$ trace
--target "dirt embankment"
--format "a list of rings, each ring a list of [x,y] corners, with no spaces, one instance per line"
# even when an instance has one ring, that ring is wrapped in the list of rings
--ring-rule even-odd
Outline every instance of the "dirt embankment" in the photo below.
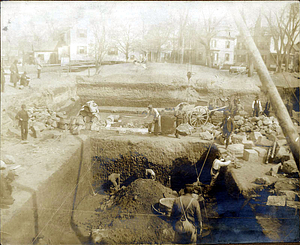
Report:
[[[260,93],[258,88],[259,80],[257,76],[250,78],[244,75],[229,75],[228,71],[220,71],[215,69],[199,66],[193,66],[191,81],[188,81],[186,75],[187,71],[185,65],[171,64],[159,64],[151,63],[146,70],[133,64],[126,64],[107,66],[102,68],[101,75],[90,78],[77,76],[78,94],[84,102],[90,99],[95,100],[99,105],[106,106],[118,106],[145,107],[150,103],[157,107],[173,107],[183,101],[188,101],[194,103],[204,100],[208,100],[212,97],[225,97],[234,94],[239,94],[240,96]]]

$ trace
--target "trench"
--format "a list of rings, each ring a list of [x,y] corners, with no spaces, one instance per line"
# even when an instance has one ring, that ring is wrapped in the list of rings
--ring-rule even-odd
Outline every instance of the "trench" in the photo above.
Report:
[[[210,184],[210,168],[218,150],[216,146],[207,142],[194,139],[178,141],[177,139],[165,141],[160,138],[133,136],[129,138],[114,136],[97,136],[90,136],[76,139],[81,143],[73,149],[72,157],[64,162],[58,171],[32,194],[32,198],[22,208],[17,215],[7,222],[3,229],[11,235],[2,238],[2,242],[21,243],[31,243],[43,239],[50,244],[66,243],[71,244],[92,244],[90,233],[93,229],[97,229],[101,223],[108,230],[118,226],[117,231],[123,230],[122,225],[128,224],[136,226],[126,238],[122,236],[116,237],[113,243],[120,244],[167,243],[159,229],[167,230],[171,228],[170,222],[163,217],[155,215],[152,211],[148,209],[148,216],[136,216],[133,212],[125,221],[121,219],[121,214],[113,209],[102,210],[103,201],[110,196],[104,191],[108,174],[116,172],[121,174],[122,186],[128,187],[138,180],[144,178],[145,168],[151,168],[156,172],[157,182],[169,187],[173,190],[178,191],[188,183],[194,183],[202,168],[200,180],[203,184]],[[205,202],[200,203],[204,223],[209,226],[210,234],[202,238],[202,243],[235,243],[248,242],[299,241],[299,230],[295,230],[299,225],[299,211],[286,207],[274,207],[266,206],[266,200],[270,190],[266,189],[261,189],[256,198],[247,199],[238,192],[238,188],[230,173],[225,171],[221,176],[217,184],[217,191],[209,196],[205,196]],[[154,225],[144,234],[137,238],[138,227],[144,222]],[[17,228],[20,224],[22,223],[22,236]],[[168,180],[171,175],[171,184]]]

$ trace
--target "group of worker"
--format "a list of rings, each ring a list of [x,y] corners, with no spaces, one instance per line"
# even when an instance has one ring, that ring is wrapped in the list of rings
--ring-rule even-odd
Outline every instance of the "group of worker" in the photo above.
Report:
[[[16,88],[19,81],[20,81],[20,85],[25,87],[29,86],[30,81],[30,77],[28,76],[26,71],[25,70],[21,76],[20,75],[18,68],[18,60],[14,60],[10,67],[10,81],[13,85],[15,89]],[[5,90],[5,72],[3,66],[1,66],[1,92],[4,92]],[[42,65],[40,59],[37,59],[36,63],[37,69],[37,78],[40,79],[41,71],[43,66]]]

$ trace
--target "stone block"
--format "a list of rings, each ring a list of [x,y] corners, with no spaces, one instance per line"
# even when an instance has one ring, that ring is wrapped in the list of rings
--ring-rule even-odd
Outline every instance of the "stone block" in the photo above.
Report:
[[[255,146],[254,145],[253,141],[246,140],[241,143],[244,145],[244,149],[251,149]]]
[[[234,120],[236,121],[243,120],[243,117],[239,115],[235,115],[237,116],[234,116]]]
[[[297,193],[296,195],[296,192],[288,190],[279,190],[278,193],[280,196],[286,196],[286,200],[291,201],[295,201]]]
[[[236,125],[240,126],[243,125],[244,121],[242,120],[238,120],[236,123]]]
[[[268,125],[272,124],[272,120],[270,118],[266,117],[263,119],[263,123],[264,125]]]
[[[268,140],[265,136],[260,136],[262,137],[259,137],[257,141],[254,143],[257,145],[267,146],[271,146],[273,145],[273,141]]]
[[[232,138],[232,142],[235,144],[241,144],[242,142],[247,140],[246,136],[244,135],[240,135],[236,134],[238,135],[233,135]]]
[[[265,205],[272,206],[285,206],[286,202],[286,197],[284,196],[269,196],[267,202],[267,204]]]
[[[257,124],[260,128],[263,124],[263,123],[260,119],[257,123]]]
[[[255,142],[260,138],[258,137],[262,137],[262,134],[259,132],[251,132],[250,137],[250,139],[254,142]]]
[[[258,152],[252,149],[245,149],[243,153],[243,159],[247,161],[258,161]]]
[[[263,158],[264,157],[267,155],[267,150],[261,147],[253,147],[254,150],[258,152],[258,156]]]
[[[244,149],[244,145],[242,144],[232,144],[228,146],[227,149],[229,152],[234,154],[237,155],[243,156]]]

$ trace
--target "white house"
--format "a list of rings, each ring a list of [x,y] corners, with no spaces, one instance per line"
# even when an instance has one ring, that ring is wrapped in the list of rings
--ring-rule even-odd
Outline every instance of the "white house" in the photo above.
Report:
[[[82,21],[69,28],[62,32],[60,40],[61,44],[58,50],[58,59],[63,63],[73,62],[86,61],[92,61],[93,57],[91,54],[91,43],[94,43],[94,38],[93,34],[88,27],[89,23]]]
[[[222,67],[224,65],[233,65],[234,63],[234,55],[235,43],[235,39],[234,37],[226,36],[217,36],[211,39],[210,48],[213,65],[214,66]]]

